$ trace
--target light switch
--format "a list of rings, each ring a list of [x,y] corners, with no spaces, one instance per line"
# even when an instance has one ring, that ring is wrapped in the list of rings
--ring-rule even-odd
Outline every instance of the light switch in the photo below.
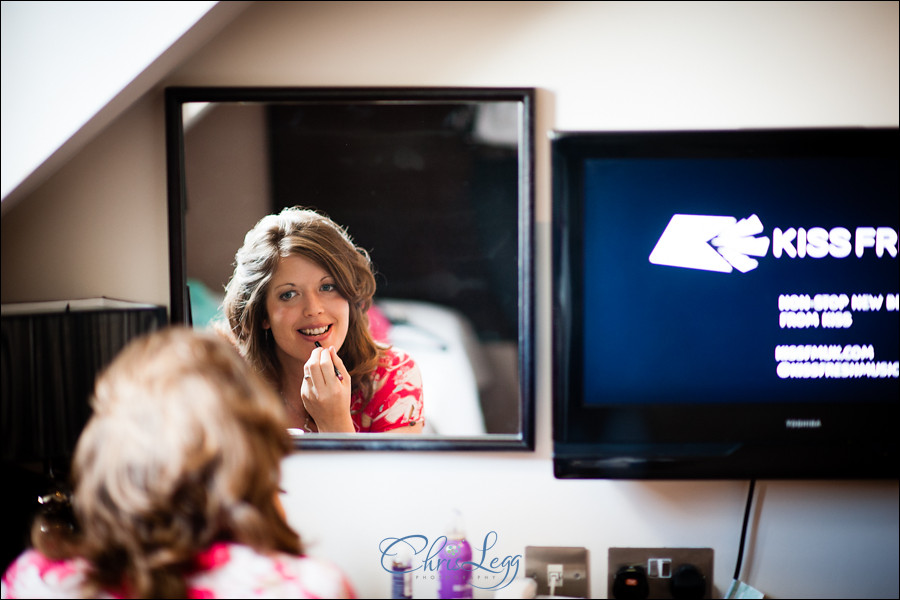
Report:
[[[670,578],[672,574],[671,565],[672,560],[669,558],[650,558],[648,560],[647,569],[648,577],[655,578]]]

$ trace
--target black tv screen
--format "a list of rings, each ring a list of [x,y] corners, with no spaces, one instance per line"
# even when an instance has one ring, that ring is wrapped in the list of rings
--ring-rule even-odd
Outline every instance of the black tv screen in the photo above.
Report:
[[[556,477],[652,479],[723,478],[897,478],[896,417],[900,388],[898,376],[898,229],[900,225],[898,129],[831,129],[555,133],[552,139],[553,205],[553,341],[554,467]]]

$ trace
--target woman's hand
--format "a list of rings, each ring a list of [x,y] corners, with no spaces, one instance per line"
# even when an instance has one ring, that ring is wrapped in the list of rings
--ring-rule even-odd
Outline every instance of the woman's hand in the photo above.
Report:
[[[333,347],[325,348],[315,347],[304,367],[304,378],[301,389],[301,397],[305,409],[315,422],[319,432],[354,433],[355,429],[350,414],[351,381],[342,361]]]

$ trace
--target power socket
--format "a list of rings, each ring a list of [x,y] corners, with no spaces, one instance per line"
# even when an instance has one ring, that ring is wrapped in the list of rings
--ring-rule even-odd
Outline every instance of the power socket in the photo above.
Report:
[[[713,564],[714,554],[712,548],[609,548],[608,565],[608,598],[629,599],[651,598],[656,599],[671,599],[712,598],[714,583]]]
[[[537,596],[548,596],[552,595],[565,597],[586,598],[590,597],[588,561],[588,550],[583,547],[548,547],[526,546],[525,551],[525,576],[534,579],[537,584]]]

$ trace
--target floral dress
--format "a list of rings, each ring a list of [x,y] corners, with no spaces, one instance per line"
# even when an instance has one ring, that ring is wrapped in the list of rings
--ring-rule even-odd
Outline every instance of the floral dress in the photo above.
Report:
[[[354,392],[351,398],[351,416],[357,431],[375,433],[396,430],[401,433],[403,427],[408,427],[424,421],[422,380],[420,370],[410,356],[405,352],[396,348],[389,348],[385,353],[377,366],[374,378],[374,393],[372,399],[366,405],[361,391]]]
[[[332,564],[315,559],[280,553],[262,554],[246,546],[233,543],[216,543],[197,557],[197,569],[188,577],[187,598],[355,598],[355,593],[344,575]],[[35,550],[27,550],[12,563],[2,578],[2,598],[80,598],[88,563],[82,559],[51,561]],[[125,598],[120,589],[103,594],[101,598]]]

